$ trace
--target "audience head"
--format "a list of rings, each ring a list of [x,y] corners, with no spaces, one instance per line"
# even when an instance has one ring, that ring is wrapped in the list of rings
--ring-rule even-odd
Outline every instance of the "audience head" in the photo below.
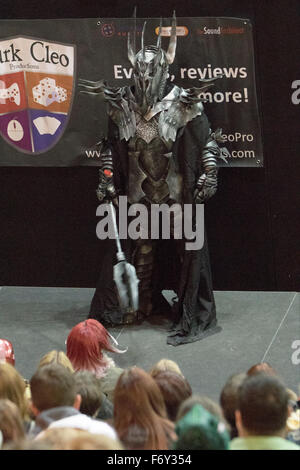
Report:
[[[78,436],[71,440],[65,450],[125,450],[121,443],[118,439],[113,439],[107,436],[101,435],[97,435],[86,432],[80,436]]]
[[[15,364],[15,356],[13,346],[11,342],[9,340],[5,339],[0,339],[0,363],[6,363],[4,362],[10,363],[13,367]]]
[[[179,407],[184,401],[192,395],[192,390],[190,385],[186,379],[181,375],[175,372],[169,370],[165,370],[155,374],[154,379],[157,384],[158,385],[163,396],[169,420],[174,422],[176,418]]]
[[[144,449],[168,449],[168,432],[172,438],[173,427],[171,422],[167,420],[167,415],[164,400],[159,388],[155,381],[148,373],[137,367],[133,367],[124,371],[120,376],[116,385],[114,396],[114,426],[121,441],[127,449],[135,450]]]
[[[286,431],[286,423],[289,411],[288,408],[289,398],[288,393],[286,388],[278,378],[272,375],[261,373],[246,378],[240,387],[239,391],[238,408],[236,412],[236,423],[240,436],[255,435],[284,435]]]
[[[108,436],[97,434],[93,434],[85,430],[68,428],[49,428],[46,430],[37,437],[38,442],[43,442],[48,445],[54,450],[123,450],[123,447],[119,441]]]
[[[75,325],[70,332],[67,339],[67,355],[71,362],[75,370],[88,370],[100,377],[106,370],[109,366],[109,362],[104,358],[104,351],[115,352],[123,352],[114,347],[109,341],[113,338],[101,323],[94,319],[89,319]],[[110,359],[112,366],[114,362]]]
[[[39,441],[35,439],[34,440],[30,437],[24,437],[26,438],[22,438],[15,441],[11,441],[8,443],[4,445],[2,450],[20,450],[22,451],[29,450],[33,451],[38,450],[38,451],[43,450],[53,450],[52,446],[43,441]]]
[[[0,398],[4,399],[8,399],[16,404],[21,414],[22,419],[25,420],[28,418],[29,408],[29,404],[28,400],[25,395],[26,384],[24,380],[15,367],[8,363],[0,363]]]
[[[63,351],[53,350],[43,356],[40,361],[38,365],[38,368],[46,365],[53,364],[59,364],[66,368],[71,372],[73,373],[74,371],[73,367],[70,360],[69,359]]]
[[[171,371],[175,372],[180,375],[183,376],[183,375],[177,363],[171,360],[167,359],[162,359],[156,363],[151,369],[149,373],[153,378],[158,373],[162,371]]]
[[[218,420],[216,416],[210,413],[199,404],[195,404],[178,422],[175,429],[178,439],[174,444],[173,448],[177,450],[227,450],[229,446],[230,438],[224,423]]]
[[[298,397],[294,390],[290,390],[292,389],[287,388],[287,392],[289,397],[289,400],[292,402],[294,402],[294,405],[297,405]]]
[[[238,407],[239,388],[247,376],[245,373],[238,373],[230,376],[223,388],[221,392],[220,399],[220,403],[223,413],[224,417],[230,426],[231,430],[231,438],[237,437],[238,433],[236,426],[235,413]]]
[[[39,368],[32,377],[30,381],[31,394],[32,398],[32,408],[35,415],[36,415],[45,410],[61,406],[70,406],[79,409],[81,400],[80,395],[76,394],[75,378],[73,374],[66,368],[58,364],[51,364]]]
[[[101,384],[99,380],[92,372],[83,370],[85,371],[78,371],[74,374],[76,391],[81,397],[80,411],[85,414],[92,417],[95,417],[101,406],[104,394],[101,390]]]
[[[264,373],[273,376],[277,376],[277,372],[267,363],[266,362],[262,362],[254,365],[247,371],[247,375],[250,376],[255,375],[259,373]]]
[[[20,412],[16,404],[11,401],[7,399],[0,399],[0,430],[2,435],[3,443],[4,444],[20,439],[25,438],[25,431],[22,417]]]
[[[210,398],[206,396],[194,395],[184,401],[180,406],[177,414],[176,421],[178,421],[197,404],[201,405],[204,408],[213,415],[217,417],[220,421],[224,421],[224,418],[221,407],[214,401]]]

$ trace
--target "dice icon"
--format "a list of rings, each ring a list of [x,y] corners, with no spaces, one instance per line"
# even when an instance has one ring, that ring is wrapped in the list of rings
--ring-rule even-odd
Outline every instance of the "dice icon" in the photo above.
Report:
[[[47,77],[39,81],[38,85],[34,86],[32,89],[33,98],[35,102],[47,107],[54,102],[62,103],[62,102],[66,101],[67,97],[67,90],[64,88],[56,85],[56,81],[53,78]]]

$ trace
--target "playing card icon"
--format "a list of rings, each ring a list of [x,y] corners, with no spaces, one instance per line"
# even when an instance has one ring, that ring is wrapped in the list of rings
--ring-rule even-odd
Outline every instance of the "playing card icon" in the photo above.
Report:
[[[49,134],[53,136],[61,124],[61,121],[55,118],[56,117],[47,116],[43,116],[45,117],[40,117],[33,120],[33,122],[40,135]]]

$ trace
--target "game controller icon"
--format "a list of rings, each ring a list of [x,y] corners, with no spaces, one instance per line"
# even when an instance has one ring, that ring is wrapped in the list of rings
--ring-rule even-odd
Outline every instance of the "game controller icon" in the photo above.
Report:
[[[0,81],[0,104],[6,104],[7,99],[8,100],[12,102],[15,102],[18,107],[20,104],[21,99],[20,94],[20,90],[18,84],[19,83],[13,83],[10,87],[6,88],[5,89],[5,84],[6,83],[1,80]]]

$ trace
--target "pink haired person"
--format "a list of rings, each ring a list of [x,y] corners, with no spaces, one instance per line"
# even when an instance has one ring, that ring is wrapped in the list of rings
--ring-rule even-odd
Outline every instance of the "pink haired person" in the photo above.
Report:
[[[72,364],[75,371],[83,370],[87,370],[93,373],[100,381],[101,385],[101,389],[112,402],[113,398],[113,392],[118,379],[123,370],[115,365],[114,360],[107,355],[106,352],[123,353],[128,349],[122,351],[110,343],[111,339],[117,346],[117,342],[101,323],[94,319],[88,319],[79,323],[73,327],[68,336],[66,344],[67,348],[67,355]]]

